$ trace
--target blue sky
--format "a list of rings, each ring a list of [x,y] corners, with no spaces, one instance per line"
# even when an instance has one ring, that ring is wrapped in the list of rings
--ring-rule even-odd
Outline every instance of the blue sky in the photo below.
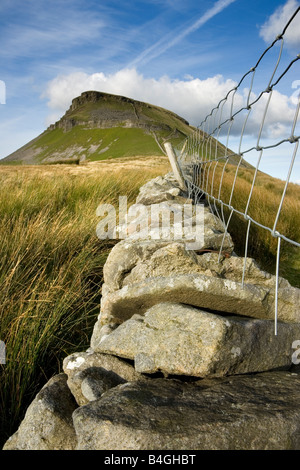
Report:
[[[298,0],[145,0],[141,1],[87,0],[0,0],[0,78],[2,85],[0,89],[0,159],[38,135],[50,124],[62,116],[75,96],[88,89],[95,89],[120,94],[162,106],[176,112],[196,126],[210,110],[257,60],[260,55],[272,41],[286,16],[300,5]],[[295,106],[295,97],[300,88],[299,60],[281,83],[274,101],[272,112],[266,123],[266,139],[278,137],[286,132]],[[300,49],[300,15],[297,16],[285,45],[282,60],[282,67],[294,58]],[[258,94],[267,84],[279,50],[275,48],[263,62],[255,82],[254,92]],[[290,159],[290,148],[283,151],[278,149],[269,158],[274,176],[283,177],[283,165]],[[254,120],[244,141],[250,145],[256,133]],[[296,162],[292,180],[300,182],[300,165]],[[238,140],[238,133],[230,143],[232,148]],[[4,82],[6,87],[5,102],[3,88]]]

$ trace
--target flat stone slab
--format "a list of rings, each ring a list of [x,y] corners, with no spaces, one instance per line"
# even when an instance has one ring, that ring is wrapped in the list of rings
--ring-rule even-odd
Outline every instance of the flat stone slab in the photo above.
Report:
[[[202,308],[209,311],[227,313],[261,319],[274,319],[274,305],[275,301],[274,290],[268,287],[249,284],[245,284],[243,289],[241,283],[226,279],[198,274],[177,274],[169,277],[155,277],[146,279],[138,283],[127,285],[122,288],[103,297],[101,303],[100,325],[114,323],[119,324],[128,319],[135,313],[144,314],[147,309],[158,303],[166,302],[181,303]],[[278,289],[278,321],[300,323],[300,289],[290,287]]]
[[[274,336],[274,325],[272,320],[256,320],[243,317],[219,316],[189,306],[169,303],[162,303],[154,306],[147,311],[144,316],[136,315],[123,323],[110,334],[101,340],[96,349],[102,352],[134,360],[136,372],[145,373],[155,373],[160,371],[167,375],[187,375],[201,377],[230,375],[265,371],[282,368],[288,369],[292,364],[293,344],[300,336],[300,324],[278,323],[278,335]]]
[[[121,385],[108,391],[99,399],[77,409],[73,414],[73,419],[78,441],[77,449],[82,450],[248,450],[300,450],[300,375],[286,372],[275,372],[246,376],[236,376],[214,381],[204,379],[193,385],[167,379],[150,379],[144,382],[134,382]]]

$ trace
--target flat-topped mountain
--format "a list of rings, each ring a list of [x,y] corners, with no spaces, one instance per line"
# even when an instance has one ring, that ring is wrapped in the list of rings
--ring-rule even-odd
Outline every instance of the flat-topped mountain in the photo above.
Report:
[[[56,162],[81,161],[87,160],[94,161],[122,156],[129,157],[140,155],[164,155],[163,143],[168,140],[176,146],[180,145],[193,130],[187,121],[174,113],[163,108],[121,96],[94,91],[86,91],[72,101],[71,105],[62,118],[37,137],[1,161],[4,163],[11,163],[38,164]]]
[[[163,129],[168,131],[176,126],[178,127],[189,126],[188,122],[174,113],[165,109],[129,98],[95,91],[88,91],[83,93],[72,101],[70,108],[60,120],[49,128],[63,128],[67,131],[75,125],[87,125],[92,128],[125,127],[133,127],[142,128],[150,130],[161,130]],[[187,130],[185,127],[181,130]]]

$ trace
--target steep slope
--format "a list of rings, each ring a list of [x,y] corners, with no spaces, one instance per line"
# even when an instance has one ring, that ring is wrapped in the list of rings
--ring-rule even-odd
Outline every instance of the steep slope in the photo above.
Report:
[[[156,106],[121,96],[92,91],[86,91],[72,101],[72,104],[63,117],[39,136],[1,161],[1,163],[14,163],[37,164],[68,161],[82,161],[87,160],[94,161],[122,156],[151,155],[160,155],[164,154],[163,143],[167,140],[178,146],[193,130],[185,120],[172,112]]]

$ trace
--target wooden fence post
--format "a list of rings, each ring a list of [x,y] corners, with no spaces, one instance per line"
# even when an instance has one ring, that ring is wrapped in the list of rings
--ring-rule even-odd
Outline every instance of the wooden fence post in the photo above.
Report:
[[[179,185],[182,190],[186,190],[186,185],[184,179],[183,174],[177,160],[171,143],[168,142],[164,144],[165,149],[168,157],[175,177]]]

